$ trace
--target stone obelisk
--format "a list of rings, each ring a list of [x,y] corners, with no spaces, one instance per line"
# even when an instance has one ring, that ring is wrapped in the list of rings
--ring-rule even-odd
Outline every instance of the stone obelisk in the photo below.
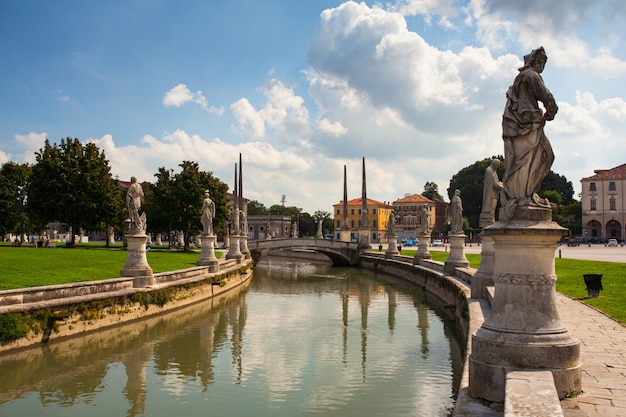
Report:
[[[362,161],[362,195],[361,222],[361,226],[359,229],[359,246],[361,250],[371,250],[372,248],[370,242],[370,231],[368,213],[367,203],[366,180],[365,162],[365,158],[363,156]]]

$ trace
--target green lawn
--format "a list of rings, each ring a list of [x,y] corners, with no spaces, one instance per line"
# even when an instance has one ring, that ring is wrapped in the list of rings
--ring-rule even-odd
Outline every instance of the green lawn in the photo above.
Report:
[[[11,247],[7,245],[0,245],[0,290],[114,278],[119,277],[119,272],[125,263],[127,254],[118,244],[106,249],[103,244],[91,243],[78,245],[74,250],[62,247],[54,248]],[[555,263],[557,278],[556,290],[573,298],[578,299],[604,312],[611,317],[626,324],[626,263],[603,262],[563,259],[556,258]],[[187,268],[194,266],[200,255],[199,251],[190,252],[172,251],[157,247],[147,253],[148,262],[155,273]],[[601,273],[603,289],[598,298],[586,298],[587,294],[582,274]],[[480,264],[480,254],[466,254],[472,268],[478,268]],[[433,260],[445,261],[450,254],[446,252],[431,251]],[[403,250],[401,255],[414,256],[415,250]],[[222,256],[222,252],[216,252],[216,256]]]
[[[102,244],[79,244],[74,250],[63,247],[50,248],[16,247],[0,245],[0,290],[30,287],[115,278],[119,277],[120,271],[126,262],[127,252],[122,249],[121,245],[115,245],[111,248],[107,248]],[[171,251],[158,247],[147,252],[147,259],[154,273],[169,271],[193,267],[200,256],[200,251],[189,252]],[[217,257],[223,256],[221,252],[216,252]]]

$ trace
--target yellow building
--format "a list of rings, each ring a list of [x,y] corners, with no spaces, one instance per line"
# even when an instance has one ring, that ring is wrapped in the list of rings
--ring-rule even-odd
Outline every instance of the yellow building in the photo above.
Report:
[[[389,215],[392,211],[392,206],[389,204],[370,199],[366,199],[367,223],[366,227],[370,228],[370,242],[374,243],[387,242],[387,231]],[[350,238],[352,242],[357,242],[359,238],[359,230],[363,229],[362,197],[357,199],[349,200],[347,204],[347,228],[350,232]],[[341,232],[343,229],[344,211],[343,200],[333,206],[334,220],[334,237],[337,241],[341,239]]]

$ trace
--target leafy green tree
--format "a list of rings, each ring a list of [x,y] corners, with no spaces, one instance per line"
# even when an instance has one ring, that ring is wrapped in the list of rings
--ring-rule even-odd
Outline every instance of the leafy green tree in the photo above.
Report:
[[[157,178],[156,184],[146,183],[143,188],[145,197],[144,208],[147,219],[147,231],[154,234],[163,233],[170,234],[174,227],[174,214],[175,210],[172,190],[174,186],[174,175],[172,170],[160,167],[157,173],[153,175]],[[171,235],[169,240],[171,245]]]
[[[333,220],[330,213],[326,211],[318,210],[312,216],[314,220],[316,225],[321,221],[322,223],[322,235],[325,235],[328,230],[333,231]]]
[[[24,236],[27,231],[31,231],[31,221],[28,215],[26,203],[27,197],[27,187],[32,168],[27,164],[19,164],[15,162],[6,162],[0,169],[0,235],[10,232],[14,232]]]
[[[440,199],[438,200],[443,200],[443,197],[439,194],[438,190],[438,186],[436,183],[432,182],[426,182],[424,186],[424,190],[421,194],[431,200]]]
[[[68,225],[73,236],[81,227],[90,230],[103,230],[106,224],[112,224],[119,214],[120,200],[118,184],[111,176],[109,162],[95,144],[90,142],[84,145],[77,139],[68,138],[61,141],[60,145],[51,145],[47,139],[44,147],[35,153],[36,161],[32,168],[31,180],[28,187],[28,207],[33,218],[46,223],[57,220]],[[74,240],[70,238],[69,246],[74,246]]]
[[[269,214],[269,209],[267,208],[261,203],[256,200],[249,200],[247,206],[247,214],[250,215],[265,215]]]
[[[540,193],[543,197],[547,198],[551,201],[560,204],[568,205],[574,202],[574,189],[571,181],[568,181],[566,177],[553,172],[554,171],[550,171],[543,180],[541,184]],[[546,195],[546,191],[550,191],[556,191],[561,197],[559,201],[552,199],[557,197],[553,194],[551,199],[549,195]]]

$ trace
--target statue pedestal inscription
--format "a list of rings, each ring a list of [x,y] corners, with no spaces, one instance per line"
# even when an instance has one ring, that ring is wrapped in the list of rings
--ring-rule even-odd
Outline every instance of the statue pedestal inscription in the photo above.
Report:
[[[581,365],[579,361],[579,342],[571,336],[559,317],[556,301],[554,255],[557,241],[566,230],[551,220],[551,210],[537,207],[517,207],[511,219],[497,222],[483,229],[484,235],[492,239],[495,252],[494,274],[495,294],[491,309],[484,322],[472,338],[472,348],[469,363],[470,392],[473,396],[496,402],[504,402],[506,372],[512,370],[548,370],[552,372],[558,394],[561,399],[567,395],[581,392]]]
[[[218,260],[215,255],[215,244],[216,236],[202,235],[200,239],[201,239],[201,255],[196,264],[199,266],[209,266],[209,273],[218,272]]]
[[[135,277],[133,286],[137,288],[142,288],[154,285],[153,271],[147,262],[146,251],[146,241],[149,237],[144,234],[126,234],[127,245],[127,260],[120,272],[120,277]]]
[[[413,265],[418,265],[420,260],[425,259],[432,259],[432,255],[430,253],[428,249],[428,244],[430,240],[431,234],[426,232],[421,232],[419,235],[418,250],[414,256],[413,261]]]
[[[448,236],[450,244],[450,254],[444,264],[444,274],[454,276],[455,274],[455,268],[460,267],[465,268],[469,267],[469,262],[465,255],[464,249],[467,236],[461,233],[462,234],[452,234]]]

